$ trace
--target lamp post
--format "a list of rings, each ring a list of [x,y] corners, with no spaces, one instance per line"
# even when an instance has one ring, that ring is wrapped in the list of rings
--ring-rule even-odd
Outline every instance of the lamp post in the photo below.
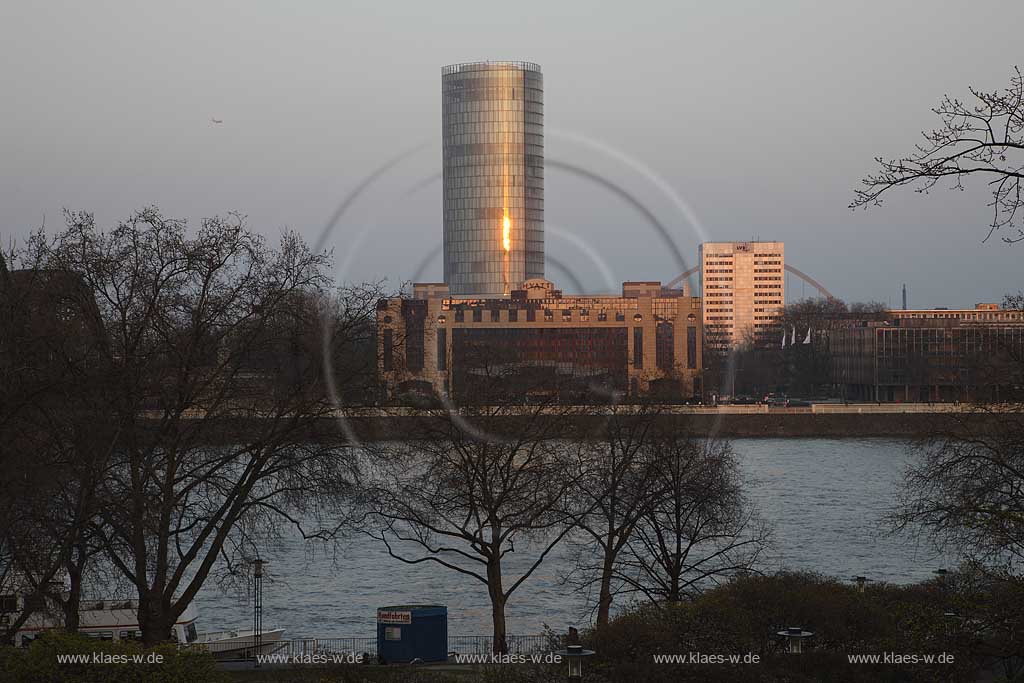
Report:
[[[555,653],[568,661],[568,679],[569,683],[579,683],[583,680],[582,673],[582,660],[586,657],[596,653],[591,650],[585,650],[582,645],[574,644],[568,644],[565,649]]]
[[[263,569],[264,561],[258,558],[253,561],[253,636],[253,654],[256,669],[260,667],[260,662],[259,655],[262,643],[262,595]]]
[[[806,631],[801,627],[791,627],[777,632],[777,635],[787,640],[787,652],[790,654],[802,654],[802,640],[814,636],[813,632]]]

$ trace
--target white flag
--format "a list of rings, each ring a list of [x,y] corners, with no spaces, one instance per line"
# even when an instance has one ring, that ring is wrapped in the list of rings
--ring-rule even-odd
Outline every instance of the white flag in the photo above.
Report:
[[[811,342],[811,328],[808,328],[807,334],[803,342],[803,344],[810,344]]]
[[[781,346],[782,349],[784,349],[786,345],[786,334],[784,330],[783,332]]]
[[[793,324],[792,329],[791,345],[795,345],[796,343],[796,331],[795,324],[794,326]]]

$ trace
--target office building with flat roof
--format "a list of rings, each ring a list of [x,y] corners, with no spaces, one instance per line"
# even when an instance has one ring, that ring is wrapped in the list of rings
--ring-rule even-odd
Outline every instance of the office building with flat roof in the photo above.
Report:
[[[771,333],[778,329],[778,319],[785,302],[785,259],[784,242],[705,242],[700,245],[700,256],[704,327],[708,345],[721,349],[748,343],[755,344],[768,343]]]
[[[996,304],[979,304],[973,309],[896,310],[888,312],[889,320],[855,322],[829,331],[829,350],[833,381],[846,399],[907,402],[932,401],[1024,400],[1024,368],[1019,360],[1024,357],[1024,311],[1000,309]]]

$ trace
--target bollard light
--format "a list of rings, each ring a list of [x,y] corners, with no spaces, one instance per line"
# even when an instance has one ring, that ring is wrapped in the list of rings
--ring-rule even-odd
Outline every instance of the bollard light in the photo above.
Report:
[[[787,640],[787,652],[790,654],[802,654],[802,641],[806,638],[812,637],[814,633],[803,629],[802,627],[791,627],[777,632],[777,635]]]
[[[959,614],[951,610],[948,610],[943,613],[943,618],[944,630],[948,636],[955,636],[959,630],[960,626],[961,618]]]
[[[584,649],[582,645],[570,644],[563,650],[556,653],[566,660],[568,664],[568,679],[569,683],[578,683],[582,681],[582,662],[585,657],[595,654],[594,651]]]

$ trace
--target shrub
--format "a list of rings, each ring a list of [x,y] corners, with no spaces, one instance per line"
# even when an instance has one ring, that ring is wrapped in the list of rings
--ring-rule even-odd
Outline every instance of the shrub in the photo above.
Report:
[[[934,583],[911,586],[872,585],[862,595],[851,585],[813,574],[781,573],[776,575],[743,577],[708,591],[691,602],[666,605],[643,604],[615,617],[602,631],[588,634],[588,641],[597,652],[595,667],[606,681],[760,681],[928,681],[957,679],[977,669],[977,659],[972,657],[970,643],[949,631],[948,599]],[[956,664],[900,666],[849,664],[847,654],[888,652],[912,654],[952,652]],[[654,664],[654,654],[689,654],[715,655],[758,655],[759,664]],[[804,655],[789,655],[776,632],[797,625],[816,634],[806,642]]]
[[[26,649],[0,648],[0,671],[4,672],[4,683],[223,683],[231,680],[216,669],[214,659],[209,654],[186,651],[169,644],[146,650],[134,642],[106,642],[78,635],[50,631],[37,639]],[[77,655],[97,658],[103,661],[83,663],[60,663],[57,656]],[[161,658],[161,663],[145,663],[157,658]]]

